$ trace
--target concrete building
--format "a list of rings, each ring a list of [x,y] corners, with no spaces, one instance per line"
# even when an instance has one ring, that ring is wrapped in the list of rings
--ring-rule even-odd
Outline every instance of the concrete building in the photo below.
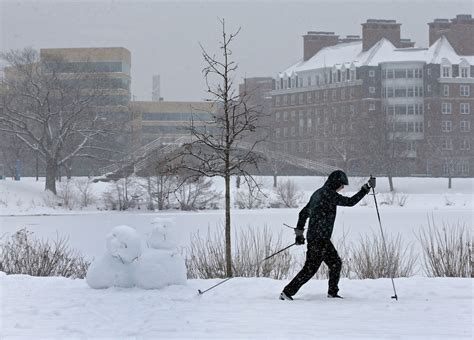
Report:
[[[389,173],[399,175],[474,176],[474,160],[472,120],[472,108],[474,104],[474,56],[471,50],[474,22],[470,15],[458,15],[455,19],[442,21],[438,19],[429,24],[430,48],[414,48],[414,43],[406,39],[401,39],[400,24],[393,20],[368,19],[362,26],[362,39],[346,42],[332,32],[310,32],[303,36],[304,51],[302,60],[279,73],[275,79],[275,89],[272,93],[272,128],[275,147],[287,152],[341,167],[354,174]]]
[[[217,112],[214,103],[210,102],[174,102],[162,101],[154,102],[137,101],[129,103],[129,107],[133,115],[134,127],[135,134],[134,135],[135,147],[146,144],[162,136],[164,142],[168,141],[171,142],[180,137],[186,136],[191,137],[190,128],[192,124],[201,129],[211,129],[210,123],[213,119],[213,115]]]

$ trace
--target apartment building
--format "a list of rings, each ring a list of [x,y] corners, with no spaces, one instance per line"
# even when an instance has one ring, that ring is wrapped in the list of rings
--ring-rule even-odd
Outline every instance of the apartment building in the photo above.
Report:
[[[393,20],[368,19],[362,26],[362,38],[354,35],[342,39],[333,32],[309,32],[303,36],[303,59],[275,76],[275,88],[272,92],[271,123],[275,148],[284,150],[289,153],[339,166],[354,174],[371,173],[390,173],[395,175],[468,176],[474,175],[474,161],[472,119],[474,72],[474,56],[471,50],[474,33],[474,19],[469,15],[459,15],[453,19],[435,19],[429,26],[430,46],[426,48],[414,47],[414,42],[401,38],[401,24]]]

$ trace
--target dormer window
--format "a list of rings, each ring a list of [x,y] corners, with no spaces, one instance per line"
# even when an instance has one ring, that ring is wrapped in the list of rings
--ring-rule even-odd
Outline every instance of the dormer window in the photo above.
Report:
[[[460,70],[460,74],[461,78],[468,78],[469,76],[469,68],[467,67],[461,67]]]
[[[447,78],[451,77],[451,66],[442,66],[442,76],[443,78]]]

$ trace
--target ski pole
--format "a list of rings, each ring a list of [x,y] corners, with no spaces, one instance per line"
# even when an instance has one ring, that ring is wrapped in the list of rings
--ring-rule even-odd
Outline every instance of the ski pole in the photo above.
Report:
[[[394,292],[394,296],[391,296],[391,298],[397,300],[398,302],[398,297],[397,295],[393,277],[393,274],[391,270],[391,265],[384,235],[382,227],[381,220],[377,203],[375,191],[374,187],[372,187],[373,194],[376,210],[380,228],[383,243],[386,256],[389,261],[389,264],[390,276]]]
[[[257,265],[258,265],[265,261],[282,252],[286,250],[295,245],[297,244],[295,243],[292,244],[268,256],[262,260],[257,263]],[[225,279],[209,288],[203,291],[202,292],[199,288],[198,291],[199,295],[201,295],[214,288],[224,283],[233,278],[234,277],[228,277],[230,278]]]

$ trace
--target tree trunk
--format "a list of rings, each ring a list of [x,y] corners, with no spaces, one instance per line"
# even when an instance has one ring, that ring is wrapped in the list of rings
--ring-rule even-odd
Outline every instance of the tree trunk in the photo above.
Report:
[[[452,187],[452,178],[450,175],[448,178],[448,189],[451,189]]]
[[[231,181],[230,174],[226,173],[225,176],[225,237],[226,269],[226,277],[233,277],[232,270],[231,235],[231,231],[230,198],[230,183]]]
[[[236,185],[237,189],[240,189],[241,179],[241,177],[239,176],[237,176],[236,181]]]
[[[393,192],[394,191],[393,178],[391,175],[388,175],[388,179],[389,183],[390,192]]]
[[[278,183],[277,182],[277,173],[275,172],[273,176],[273,187],[276,188]]]
[[[46,164],[46,177],[45,190],[49,190],[50,191],[56,195],[56,180],[58,167],[57,163],[55,159],[47,159]]]

